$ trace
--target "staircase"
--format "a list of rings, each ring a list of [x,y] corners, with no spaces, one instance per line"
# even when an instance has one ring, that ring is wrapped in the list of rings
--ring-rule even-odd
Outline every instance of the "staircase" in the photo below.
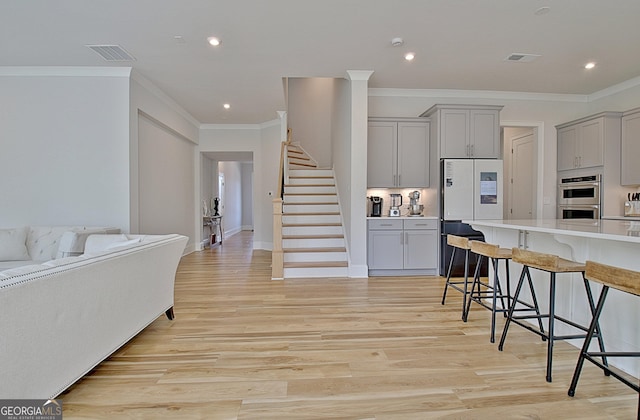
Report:
[[[341,217],[332,169],[318,169],[314,161],[299,147],[290,146],[287,154],[289,163],[288,177],[289,181],[284,186],[282,228],[282,242],[284,265],[284,278],[335,277],[348,277],[348,264]]]

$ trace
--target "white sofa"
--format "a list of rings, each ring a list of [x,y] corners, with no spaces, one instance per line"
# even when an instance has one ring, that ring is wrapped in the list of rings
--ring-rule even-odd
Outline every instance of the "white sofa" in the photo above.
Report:
[[[64,226],[25,226],[9,229],[0,229],[0,270],[47,261],[57,258],[81,255],[84,249],[84,245],[88,235],[96,233],[119,233],[121,229],[110,227]]]
[[[177,266],[185,248],[188,238],[180,235],[88,235],[83,255],[55,259],[39,264],[29,264],[0,271],[0,388],[0,399],[17,398],[52,398],[58,395],[165,312],[171,320],[173,316],[174,282]]]

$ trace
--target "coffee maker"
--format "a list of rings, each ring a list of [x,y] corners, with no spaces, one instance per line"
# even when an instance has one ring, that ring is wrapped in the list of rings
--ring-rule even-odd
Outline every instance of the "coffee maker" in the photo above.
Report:
[[[371,217],[381,217],[382,213],[382,205],[383,201],[382,197],[376,196],[371,196],[369,198],[371,206],[371,211],[370,213]]]
[[[401,205],[402,207],[402,195],[400,194],[390,194],[391,206],[390,204],[389,215],[391,217],[397,217],[401,215],[400,208]]]

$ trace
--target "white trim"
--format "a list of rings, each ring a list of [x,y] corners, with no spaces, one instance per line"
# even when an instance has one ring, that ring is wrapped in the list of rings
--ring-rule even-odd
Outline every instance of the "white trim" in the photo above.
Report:
[[[200,126],[200,122],[198,121],[192,116],[181,106],[164,92],[143,76],[138,71],[134,70],[131,73],[131,79],[137,82],[146,89],[153,94],[170,108],[196,127]]]
[[[369,70],[347,70],[347,75],[349,80],[354,81],[368,81],[371,76],[374,72],[375,71]]]
[[[281,118],[280,116],[276,119],[275,119],[259,124],[260,128],[262,129],[274,126],[279,126],[281,123]],[[278,113],[283,112],[285,111],[278,111]]]
[[[368,92],[369,96],[390,97],[425,97],[430,98],[434,97],[441,98],[470,98],[485,99],[508,100],[528,100],[547,101],[570,102],[589,102],[589,95],[561,94],[526,92],[494,91],[470,90],[427,89],[405,89],[383,88],[370,88]]]
[[[48,76],[59,77],[129,77],[133,69],[130,67],[110,67],[68,66],[0,66],[0,76],[13,76],[36,77]]]
[[[368,271],[368,266],[366,265],[350,265],[348,268],[348,276],[351,278],[368,278],[369,276]]]
[[[593,101],[618,93],[636,86],[640,85],[640,76],[633,78],[615,85],[611,86],[589,95],[589,102]]]
[[[200,129],[216,129],[237,130],[260,130],[262,127],[258,124],[200,124]]]

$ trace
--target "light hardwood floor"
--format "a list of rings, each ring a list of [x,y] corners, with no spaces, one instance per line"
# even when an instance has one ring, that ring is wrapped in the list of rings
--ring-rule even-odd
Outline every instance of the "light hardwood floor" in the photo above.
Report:
[[[554,383],[545,382],[545,344],[536,336],[514,325],[501,353],[489,340],[489,311],[475,305],[466,324],[460,320],[461,294],[451,291],[445,306],[440,305],[443,278],[433,277],[346,279],[318,279],[275,281],[270,280],[270,252],[251,250],[252,233],[244,232],[225,239],[223,246],[185,256],[180,264],[176,280],[175,321],[160,318],[62,395],[65,419],[165,418],[188,419],[461,419],[515,418],[540,419],[635,419],[639,395],[613,378],[604,377],[591,363],[586,364],[574,398],[566,395],[577,357],[577,349],[562,341],[556,345],[554,360]]]

